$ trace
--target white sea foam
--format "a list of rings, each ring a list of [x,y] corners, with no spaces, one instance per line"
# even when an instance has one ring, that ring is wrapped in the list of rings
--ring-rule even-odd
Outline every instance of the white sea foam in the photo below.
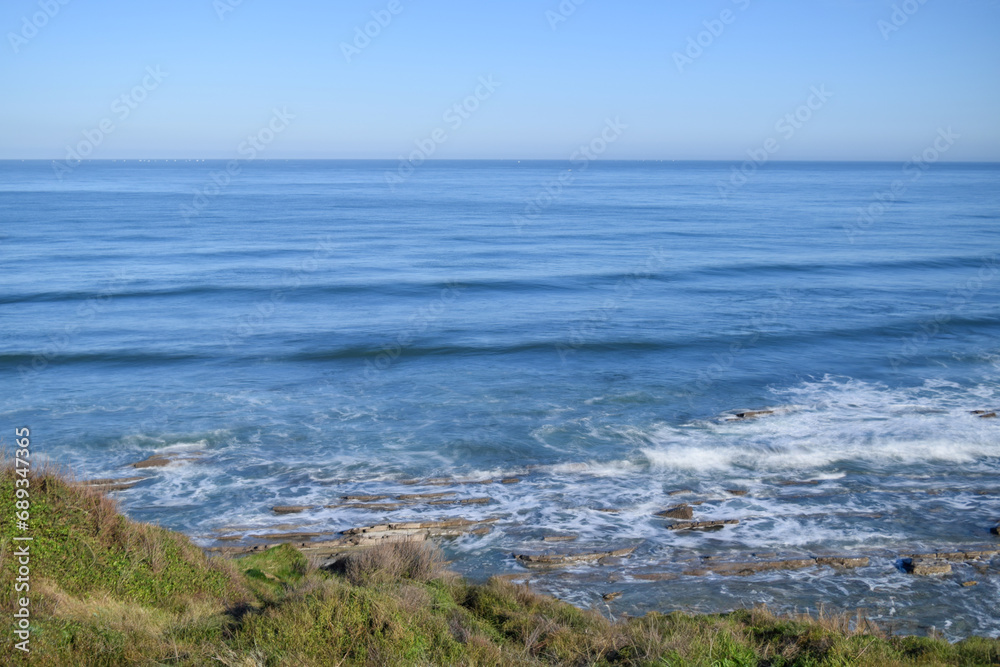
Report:
[[[1000,428],[991,420],[982,420],[968,412],[987,404],[982,397],[997,399],[997,388],[978,387],[974,394],[950,383],[933,382],[911,389],[892,389],[863,382],[828,380],[803,384],[784,393],[795,398],[796,409],[785,409],[753,420],[700,422],[678,426],[660,425],[648,435],[652,445],[640,449],[653,469],[706,472],[740,469],[775,473],[816,470],[815,475],[839,475],[841,471],[821,469],[857,463],[874,466],[939,462],[967,464],[1000,457]]]

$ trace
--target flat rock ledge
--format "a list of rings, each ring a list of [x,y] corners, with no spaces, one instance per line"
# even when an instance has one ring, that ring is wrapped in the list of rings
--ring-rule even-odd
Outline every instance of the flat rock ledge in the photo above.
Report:
[[[629,557],[638,546],[633,546],[616,550],[551,554],[512,554],[519,564],[529,567],[547,567],[571,565],[581,563],[599,561],[604,559]]]
[[[341,532],[339,537],[328,540],[312,540],[324,533],[291,533],[263,535],[252,538],[262,540],[260,544],[214,547],[209,547],[204,551],[231,557],[260,552],[282,544],[291,544],[306,555],[328,560],[347,552],[390,542],[421,541],[435,537],[456,537],[466,534],[485,534],[491,530],[491,524],[499,519],[474,520],[458,519],[435,521],[387,523],[349,529]]]
[[[691,576],[701,576],[712,573],[724,576],[748,576],[764,572],[803,569],[813,567],[825,566],[837,569],[850,569],[868,566],[870,561],[868,557],[846,556],[824,556],[794,559],[734,562],[708,563],[699,568],[685,571],[683,574]]]
[[[701,530],[717,530],[722,528],[727,525],[735,525],[739,523],[739,519],[727,519],[725,520],[689,521],[679,521],[667,526],[668,530],[678,531]]]
[[[204,458],[204,452],[189,452],[185,453],[177,453],[155,454],[141,461],[129,465],[130,468],[140,469],[164,467],[174,463],[196,462]]]
[[[129,489],[147,478],[143,476],[132,476],[134,477],[112,478],[104,478],[85,480],[74,483],[77,487],[105,492],[119,491]]]
[[[952,571],[952,565],[949,561],[934,559],[921,559],[905,558],[901,560],[901,564],[904,571],[910,574],[921,576],[929,576],[950,574]]]

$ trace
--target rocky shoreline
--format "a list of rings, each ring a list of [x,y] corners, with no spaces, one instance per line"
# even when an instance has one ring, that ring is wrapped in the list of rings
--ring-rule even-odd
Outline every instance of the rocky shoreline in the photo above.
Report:
[[[640,558],[634,558],[643,541],[633,539],[624,544],[586,544],[578,548],[560,548],[552,545],[580,542],[578,534],[552,533],[537,537],[537,549],[530,544],[509,554],[512,570],[499,575],[515,581],[544,578],[547,572],[594,566],[608,573],[597,577],[611,584],[617,581],[664,581],[687,577],[778,575],[801,570],[823,570],[835,574],[878,565],[886,570],[926,577],[951,577],[967,588],[978,584],[978,579],[1000,574],[1000,546],[996,544],[971,544],[938,552],[874,549],[864,553],[751,552],[724,556],[697,554],[697,542],[667,560],[642,553]],[[487,507],[496,502],[489,494],[490,486],[518,484],[533,474],[530,469],[515,475],[484,479],[437,478],[400,480],[398,484],[427,490],[404,493],[378,492],[344,494],[324,504],[285,504],[272,506],[273,514],[291,516],[301,521],[271,526],[273,532],[259,533],[257,527],[223,529],[201,538],[209,542],[206,553],[230,558],[261,552],[282,544],[291,544],[321,567],[330,566],[346,554],[380,544],[487,535],[497,524],[506,525],[511,517],[503,513],[484,518],[446,517],[386,521],[332,532],[309,520],[310,512],[333,509],[357,510],[393,514],[408,510],[427,510],[476,506]],[[732,488],[720,496],[700,494],[691,489],[678,489],[666,495],[685,500],[651,513],[650,520],[662,520],[663,531],[694,534],[733,529],[742,522],[767,517],[745,516],[728,518],[697,516],[700,511],[731,499],[812,499],[837,496],[838,492],[801,495],[751,495],[747,489]],[[206,455],[201,452],[156,454],[130,465],[133,470],[153,470],[168,466],[196,463]],[[95,479],[76,483],[83,487],[109,492],[127,490],[149,478],[143,474],[124,477]],[[777,414],[775,409],[729,412],[720,418],[724,421],[758,420]],[[774,483],[778,488],[809,487],[819,483],[814,480],[780,480]],[[879,520],[883,514],[878,512],[843,512],[835,515]],[[948,489],[918,490],[892,489],[892,493],[942,494]],[[983,535],[1000,535],[1000,516],[995,525],[983,526]],[[996,418],[994,410],[973,410],[969,413],[983,419]],[[620,513],[626,508],[590,507],[597,512]],[[1000,490],[980,490],[979,495],[1000,495]]]

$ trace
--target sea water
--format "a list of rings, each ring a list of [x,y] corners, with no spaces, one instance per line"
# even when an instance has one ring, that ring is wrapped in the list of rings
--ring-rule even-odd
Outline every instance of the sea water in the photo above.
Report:
[[[1000,165],[776,163],[736,179],[730,163],[473,161],[425,163],[401,181],[392,162],[254,161],[227,175],[224,161],[84,162],[58,175],[47,162],[0,162],[0,380],[4,446],[12,445],[14,427],[30,426],[35,453],[88,478],[134,475],[128,465],[158,453],[178,455],[170,466],[142,470],[147,479],[117,495],[126,514],[184,532],[207,547],[221,534],[263,535],[284,523],[323,533],[386,520],[494,517],[492,532],[442,543],[456,569],[473,577],[524,572],[511,553],[638,547],[627,560],[532,575],[532,585],[579,605],[612,613],[674,610],[720,611],[763,603],[781,611],[861,608],[900,631],[1000,635],[998,560],[983,568],[957,564],[950,576],[922,577],[902,572],[899,555],[998,545],[988,530],[1000,520],[1000,421],[969,412],[1000,409]],[[818,568],[733,577],[682,574],[703,561],[747,559],[830,554],[869,556],[869,566],[846,571]],[[274,505],[330,505],[345,495],[423,492],[490,498],[484,505],[412,505],[385,514],[351,507],[318,508],[292,517],[273,514]],[[740,519],[716,533],[670,531],[655,511],[693,501],[696,520]],[[518,484],[412,485],[433,478],[470,481],[517,477]],[[540,542],[552,534],[578,536],[570,546]],[[666,581],[645,581],[634,574],[671,572]],[[745,410],[771,410],[757,419],[736,419]],[[600,594],[620,590],[623,597],[607,605]]]

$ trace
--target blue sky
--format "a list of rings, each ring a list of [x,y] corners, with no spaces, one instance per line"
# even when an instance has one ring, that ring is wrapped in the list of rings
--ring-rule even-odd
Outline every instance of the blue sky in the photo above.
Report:
[[[959,135],[943,159],[1000,161],[1000,4],[998,0],[562,0],[367,0],[351,2],[241,0],[7,0],[0,11],[1,158],[59,159],[88,136],[95,140],[90,158],[231,158],[241,143],[270,123],[276,109],[292,117],[262,155],[271,158],[398,158],[439,129],[434,158],[565,158],[600,134],[609,118],[627,126],[603,156],[612,159],[741,159],[773,138],[780,147],[774,159],[904,161],[932,144],[941,128]],[[370,42],[355,38],[373,19],[372,11],[387,25],[369,24]],[[792,135],[781,119],[799,113]]]

